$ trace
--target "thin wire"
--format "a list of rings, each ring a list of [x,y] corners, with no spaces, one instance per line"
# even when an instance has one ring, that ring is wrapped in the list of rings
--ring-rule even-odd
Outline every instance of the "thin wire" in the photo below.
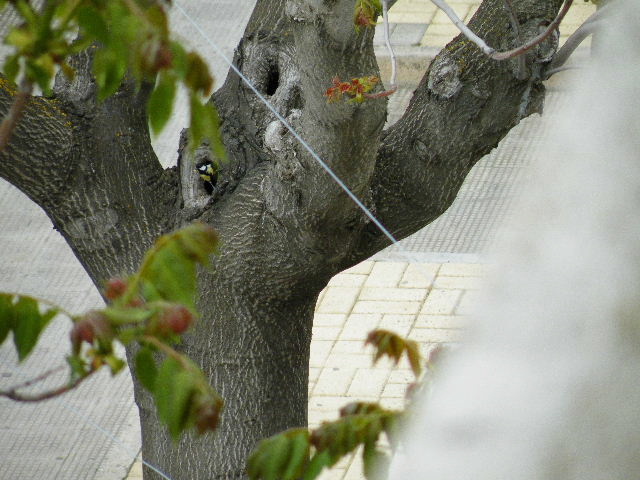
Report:
[[[242,73],[214,42],[210,39],[199,25],[182,7],[178,2],[174,2],[175,6],[180,12],[198,32],[201,36],[257,96],[277,118],[290,133],[294,136],[316,161],[331,177],[387,238],[395,245],[399,244],[398,240],[394,237],[363,203],[332,170],[320,157],[313,149],[293,128],[286,120],[257,89]]]
[[[124,451],[134,460],[136,460],[138,456],[138,452],[132,455],[132,450],[119,440],[115,435],[98,424],[90,420],[86,415],[82,415],[61,402],[60,406],[80,419],[81,421],[97,430],[112,441],[115,445],[120,447]],[[173,480],[172,478],[153,465],[141,458],[143,464],[158,474],[166,480]]]
[[[397,87],[397,63],[396,56],[390,41],[389,23],[388,16],[388,4],[387,0],[382,0],[383,8],[383,27],[385,44],[389,52],[391,60],[391,73],[390,88],[392,89]]]

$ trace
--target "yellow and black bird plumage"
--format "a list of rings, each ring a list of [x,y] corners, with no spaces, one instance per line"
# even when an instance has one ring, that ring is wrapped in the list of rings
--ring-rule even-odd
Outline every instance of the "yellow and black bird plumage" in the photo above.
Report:
[[[207,193],[211,195],[215,186],[217,181],[218,171],[216,167],[212,162],[208,161],[204,161],[196,165],[197,170],[201,179],[202,179],[204,183],[204,187]]]

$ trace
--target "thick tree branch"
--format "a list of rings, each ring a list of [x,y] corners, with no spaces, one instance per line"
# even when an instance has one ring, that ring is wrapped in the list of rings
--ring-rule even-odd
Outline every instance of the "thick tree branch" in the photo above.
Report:
[[[46,204],[61,196],[73,166],[67,157],[72,149],[73,139],[73,122],[61,103],[54,99],[46,99],[42,97],[29,97],[19,91],[3,77],[0,77],[0,116],[12,118],[7,125],[7,134],[12,135],[5,148],[0,151],[0,176],[17,187],[39,204]],[[16,109],[22,110],[18,120]]]
[[[385,100],[377,100],[356,104],[347,102],[328,104],[324,93],[335,76],[348,79],[370,75],[378,75],[372,43],[373,29],[364,29],[358,34],[353,25],[353,1],[340,0],[327,7],[327,2],[290,2],[287,10],[292,24],[300,87],[302,108],[291,116],[291,123],[312,148],[360,199],[366,197],[374,163],[375,150],[385,117]],[[323,225],[347,225],[358,218],[357,211],[351,202],[345,202],[345,195],[304,147],[285,132],[281,132],[276,161],[265,179],[266,210],[280,220],[294,220],[291,227],[323,235]]]
[[[398,123],[385,133],[379,153],[372,185],[375,210],[382,221],[397,237],[404,238],[434,220],[450,206],[469,171],[480,158],[494,148],[509,130],[525,115],[541,111],[545,91],[540,79],[541,59],[532,53],[527,56],[528,80],[519,80],[517,59],[501,62],[490,59],[460,34],[434,60],[415,93],[406,113]],[[508,21],[502,0],[485,0],[469,25],[489,42],[496,45],[508,42]],[[540,23],[552,21],[562,4],[562,0],[522,0],[515,5],[523,29],[535,30]],[[389,243],[371,224],[363,235],[352,262],[368,257]],[[496,29],[495,25],[504,25],[503,29]],[[540,55],[548,56],[541,50]]]

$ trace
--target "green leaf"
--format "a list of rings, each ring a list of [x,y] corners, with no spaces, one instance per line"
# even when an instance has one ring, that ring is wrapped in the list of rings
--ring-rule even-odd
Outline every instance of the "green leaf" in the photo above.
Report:
[[[32,45],[35,40],[32,32],[28,30],[21,28],[15,28],[6,35],[4,42],[8,45],[15,46],[18,50],[22,50]]]
[[[383,452],[377,449],[374,444],[365,444],[362,457],[363,459],[363,471],[364,475],[367,480],[383,480],[387,478],[390,461],[389,457]]]
[[[102,312],[114,326],[137,324],[143,323],[151,317],[154,313],[154,311],[148,309],[131,307],[123,307],[116,306],[105,308]]]
[[[398,416],[398,412],[387,410],[374,403],[359,402],[348,405],[341,410],[341,418],[331,422],[325,422],[311,433],[310,441],[318,453],[327,452],[329,456],[324,459],[326,466],[331,466],[338,462],[341,458],[349,454],[361,445],[375,445],[378,441],[381,433],[392,427],[395,420]]]
[[[196,276],[196,262],[206,264],[209,260],[209,256],[216,251],[218,239],[213,229],[203,224],[196,223],[174,233],[161,237],[153,248],[147,255],[139,274],[143,284],[144,294],[148,301],[163,300],[182,304],[195,310]]]
[[[36,24],[38,19],[37,14],[31,5],[27,1],[23,0],[19,0],[12,4],[17,8],[18,12],[22,15],[29,24]]]
[[[154,358],[153,353],[149,348],[143,347],[137,354],[135,358],[135,370],[137,377],[145,388],[151,392],[155,392],[156,381],[158,370]]]
[[[184,81],[188,72],[189,63],[188,60],[188,55],[184,48],[177,42],[171,42],[170,47],[172,56],[174,72],[178,77],[180,79]]]
[[[100,12],[91,6],[83,6],[77,10],[77,19],[79,26],[83,29],[85,34],[98,41],[107,44],[110,38],[108,26]]]
[[[185,84],[194,94],[197,93],[204,95],[210,95],[213,87],[213,78],[210,73],[208,66],[198,54],[194,52],[187,53],[187,69],[185,79]]]
[[[282,474],[282,480],[294,480],[300,478],[304,471],[304,468],[309,461],[310,446],[309,439],[309,432],[305,429],[297,429],[288,434],[290,443],[288,464],[286,464]]]
[[[67,362],[71,369],[71,381],[74,381],[87,375],[89,370],[87,364],[84,359],[77,355],[71,355],[66,358]]]
[[[40,335],[51,319],[58,313],[57,310],[48,310],[42,315],[39,310],[38,303],[35,299],[27,297],[19,297],[19,300],[12,306],[14,311],[14,326],[13,330],[14,336],[14,342],[18,352],[19,360],[22,361],[29,355],[35,346]]]
[[[98,99],[102,101],[117,91],[121,84],[127,69],[127,57],[117,54],[114,50],[101,48],[94,53],[93,69],[98,87]]]
[[[378,329],[370,332],[365,343],[373,345],[376,349],[374,357],[374,363],[383,356],[388,356],[397,364],[400,360],[403,354],[406,353],[415,377],[419,377],[422,371],[422,360],[417,343],[414,341],[405,339],[394,333],[386,330]]]
[[[189,401],[194,392],[195,387],[192,374],[184,370],[178,361],[172,358],[167,358],[159,369],[155,384],[154,394],[159,418],[167,425],[169,432],[174,440],[177,441],[181,433],[187,426],[189,418]]]
[[[12,55],[6,58],[4,65],[4,72],[8,80],[15,82],[17,77],[20,70],[20,59],[19,55]]]
[[[324,451],[316,453],[311,460],[307,469],[304,475],[303,480],[312,480],[318,477],[324,468],[329,466],[333,464],[331,455],[328,450],[324,450]]]
[[[12,306],[12,296],[5,294],[0,294],[0,346],[7,337],[9,332],[12,330],[15,322],[14,316],[14,312]]]
[[[142,274],[142,278],[150,283],[162,299],[183,304],[190,308],[195,308],[196,277],[195,263],[186,258],[176,242],[169,242],[154,255],[154,261],[149,263]]]
[[[49,96],[52,94],[51,83],[55,75],[55,65],[50,55],[43,55],[34,60],[27,60],[25,67],[28,77],[35,81],[42,90],[45,96]]]
[[[297,480],[304,472],[304,468],[309,460],[309,434],[307,429],[300,428],[286,431],[261,441],[248,459],[247,469],[250,478],[266,480]]]
[[[192,152],[205,140],[209,142],[213,152],[220,159],[226,159],[226,154],[219,127],[220,122],[216,111],[210,103],[202,104],[196,95],[192,94],[190,101],[190,112],[189,145]]]
[[[149,120],[153,133],[157,135],[165,126],[171,116],[176,90],[176,80],[173,75],[166,73],[161,73],[157,84],[149,99],[147,107]]]
[[[112,354],[103,357],[104,361],[109,367],[111,371],[112,375],[115,375],[124,369],[126,365],[126,362],[118,357]]]
[[[120,343],[126,346],[138,338],[142,335],[144,335],[145,331],[144,327],[138,327],[136,328],[126,328],[118,330],[117,336]]]
[[[278,435],[267,440],[269,442],[268,455],[265,455],[261,467],[261,473],[260,478],[267,480],[279,480],[281,475],[280,471],[286,464],[289,451],[289,442],[285,435]]]
[[[146,10],[146,16],[149,21],[159,32],[163,37],[167,37],[169,34],[169,24],[168,19],[166,13],[163,8],[158,5],[153,5]]]

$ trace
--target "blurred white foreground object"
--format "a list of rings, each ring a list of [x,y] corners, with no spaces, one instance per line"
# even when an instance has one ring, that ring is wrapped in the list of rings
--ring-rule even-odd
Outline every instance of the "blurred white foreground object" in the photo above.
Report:
[[[422,415],[411,432],[406,452],[393,465],[391,478],[395,480],[634,480],[640,478],[640,1],[616,0],[621,12],[602,36],[601,55],[580,77],[573,100],[562,116],[554,137],[541,149],[534,177],[515,216],[514,234],[498,260],[499,267],[485,287],[485,298],[466,341],[439,374],[432,397],[422,407]]]

